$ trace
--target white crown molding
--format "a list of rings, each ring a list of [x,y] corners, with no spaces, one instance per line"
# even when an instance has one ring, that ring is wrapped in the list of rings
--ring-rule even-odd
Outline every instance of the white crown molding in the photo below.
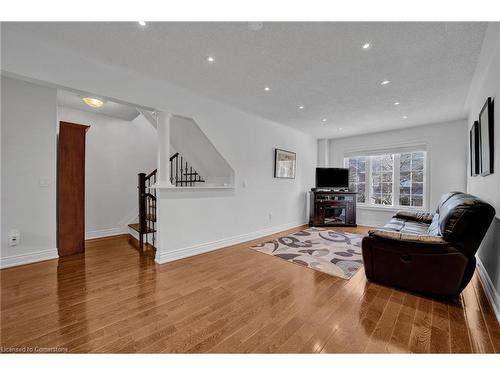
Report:
[[[495,288],[493,283],[480,259],[477,256],[477,268],[479,272],[480,280],[486,295],[493,309],[497,320],[500,324],[500,297],[497,290]]]
[[[157,251],[155,261],[160,264],[169,262],[216,250],[229,246],[252,240],[296,227],[306,224],[308,223],[303,220],[297,221],[278,226],[276,226],[249,233],[231,237],[202,244],[187,247],[173,250],[166,252]]]
[[[8,256],[0,258],[0,269],[12,267],[37,262],[54,259],[58,259],[58,252],[57,248],[38,251],[36,251],[23,254]]]

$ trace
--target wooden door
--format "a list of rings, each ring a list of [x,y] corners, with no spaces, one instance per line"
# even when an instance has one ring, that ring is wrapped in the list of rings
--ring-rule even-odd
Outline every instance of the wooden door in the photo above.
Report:
[[[85,219],[84,221],[85,205],[85,136],[89,126],[64,122],[60,122],[58,146],[58,252],[60,257],[76,254],[84,253],[85,249],[85,244],[84,240],[85,232]]]

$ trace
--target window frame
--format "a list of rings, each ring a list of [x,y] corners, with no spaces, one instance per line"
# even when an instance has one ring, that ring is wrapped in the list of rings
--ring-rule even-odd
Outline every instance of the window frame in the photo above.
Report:
[[[395,152],[388,151],[379,153],[374,153],[373,155],[365,154],[344,156],[344,167],[349,168],[348,160],[352,158],[358,158],[365,157],[366,159],[365,180],[365,202],[357,202],[357,207],[365,209],[394,210],[427,210],[429,201],[428,192],[428,177],[429,171],[428,154],[428,150],[420,150],[393,151]],[[423,154],[422,206],[407,206],[399,204],[400,200],[400,158],[401,154],[418,152],[424,153]],[[369,202],[370,198],[370,193],[372,186],[372,163],[373,157],[383,156],[381,155],[393,155],[393,167],[392,190],[392,205],[388,205],[372,203]]]

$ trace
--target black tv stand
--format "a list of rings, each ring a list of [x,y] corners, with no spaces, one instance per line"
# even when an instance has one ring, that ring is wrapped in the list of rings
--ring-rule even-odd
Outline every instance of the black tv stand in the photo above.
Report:
[[[356,193],[347,191],[324,191],[316,189],[312,189],[310,193],[310,218],[309,225],[314,226],[357,226],[356,221]]]

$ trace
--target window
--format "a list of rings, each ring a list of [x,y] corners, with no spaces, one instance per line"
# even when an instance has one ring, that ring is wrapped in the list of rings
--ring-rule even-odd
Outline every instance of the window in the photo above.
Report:
[[[352,158],[348,159],[349,175],[349,190],[357,192],[357,202],[365,203],[366,183],[366,175],[367,157],[359,157],[357,158]]]
[[[423,207],[424,156],[424,152],[414,152],[412,153],[406,153],[400,154],[399,161],[399,205],[404,206],[408,206]]]
[[[351,191],[357,192],[357,202],[365,205],[399,207],[414,207],[423,208],[425,200],[425,152],[420,150],[415,152],[395,153],[370,156],[361,156],[344,158],[344,166],[349,169],[349,187]]]
[[[392,205],[393,199],[393,187],[394,155],[381,155],[371,157],[371,173],[370,196],[370,204],[388,205]]]

